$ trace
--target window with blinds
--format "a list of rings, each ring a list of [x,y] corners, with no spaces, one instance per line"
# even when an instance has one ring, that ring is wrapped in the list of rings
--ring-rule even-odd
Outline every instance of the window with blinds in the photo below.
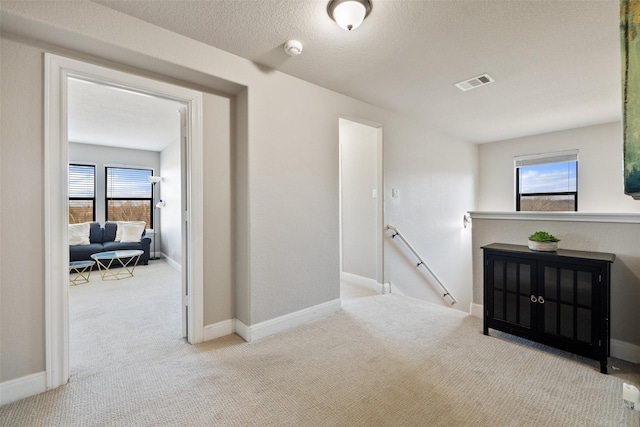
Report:
[[[106,200],[106,221],[145,221],[147,228],[153,228],[153,185],[149,182],[148,177],[153,175],[153,171],[149,169],[126,168],[120,167],[105,167],[106,186],[105,190]]]
[[[570,150],[570,151],[514,157],[516,180],[516,211],[578,211],[577,175],[578,167],[578,150]]]
[[[68,215],[70,224],[74,224],[95,221],[95,165],[69,164],[68,178],[69,188],[69,206]]]

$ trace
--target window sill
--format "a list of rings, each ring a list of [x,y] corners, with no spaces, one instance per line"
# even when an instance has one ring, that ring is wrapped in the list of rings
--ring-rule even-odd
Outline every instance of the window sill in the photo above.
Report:
[[[492,220],[496,219],[505,220],[563,221],[579,222],[616,223],[640,223],[640,213],[602,213],[580,212],[514,212],[482,211],[470,211],[469,213],[472,219],[487,219]]]

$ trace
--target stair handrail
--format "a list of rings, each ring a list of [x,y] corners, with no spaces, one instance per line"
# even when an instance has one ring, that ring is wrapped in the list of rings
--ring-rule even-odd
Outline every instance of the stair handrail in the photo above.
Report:
[[[451,303],[452,306],[458,302],[454,296],[450,292],[437,276],[429,267],[423,259],[416,250],[399,230],[393,225],[389,224],[385,227],[395,233],[391,237],[392,239],[398,236],[412,252],[418,258],[419,262],[416,267],[424,266],[431,275],[436,281],[440,287],[444,290],[443,298],[449,297],[452,300]]]

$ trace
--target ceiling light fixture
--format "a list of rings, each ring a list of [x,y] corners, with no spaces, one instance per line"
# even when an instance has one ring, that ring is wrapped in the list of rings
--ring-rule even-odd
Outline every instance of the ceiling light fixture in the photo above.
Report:
[[[331,0],[328,5],[328,14],[339,26],[348,31],[350,31],[358,27],[370,13],[372,9],[372,5],[370,0]]]

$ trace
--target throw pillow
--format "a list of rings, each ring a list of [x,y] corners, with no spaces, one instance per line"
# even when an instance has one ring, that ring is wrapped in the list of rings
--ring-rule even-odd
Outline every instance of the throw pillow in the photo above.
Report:
[[[146,225],[146,221],[117,221],[117,227],[116,236],[114,242],[118,242],[122,241],[123,227],[129,225],[141,225],[143,230]],[[141,239],[139,239],[135,241],[139,241]]]
[[[141,224],[125,224],[121,227],[122,229],[122,234],[120,242],[140,242],[145,226],[144,222]]]
[[[69,246],[84,245],[89,245],[90,243],[89,234],[90,236],[90,225],[89,221],[84,223],[74,224],[69,224],[68,233]]]

